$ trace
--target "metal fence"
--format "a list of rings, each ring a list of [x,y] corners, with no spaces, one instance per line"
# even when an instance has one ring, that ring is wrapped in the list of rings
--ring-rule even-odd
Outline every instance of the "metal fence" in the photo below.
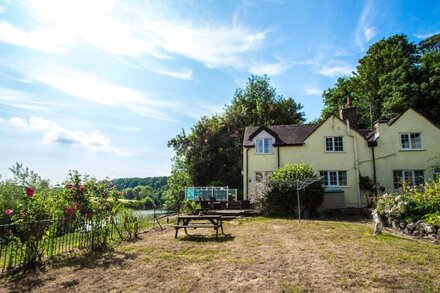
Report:
[[[227,187],[217,187],[211,186],[213,187],[185,187],[185,200],[210,200],[212,197],[219,201],[227,201],[232,200],[237,201],[237,189],[231,189]]]
[[[37,262],[41,263],[45,260],[53,256],[80,250],[94,250],[107,245],[113,241],[123,239],[124,227],[119,217],[114,217],[103,219],[83,219],[69,220],[65,218],[54,219],[27,223],[24,233],[21,225],[13,224],[0,225],[0,274],[17,269],[26,267]],[[33,234],[25,231],[34,231]]]

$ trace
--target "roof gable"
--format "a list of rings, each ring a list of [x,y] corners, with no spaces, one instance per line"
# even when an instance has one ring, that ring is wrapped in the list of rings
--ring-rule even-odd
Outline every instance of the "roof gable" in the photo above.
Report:
[[[275,138],[275,145],[281,146],[286,145],[303,145],[304,141],[308,134],[314,130],[318,125],[314,124],[298,125],[293,124],[291,125],[261,126],[259,127],[246,127],[243,142],[243,146],[254,146],[252,139],[259,133],[264,130],[270,134]]]

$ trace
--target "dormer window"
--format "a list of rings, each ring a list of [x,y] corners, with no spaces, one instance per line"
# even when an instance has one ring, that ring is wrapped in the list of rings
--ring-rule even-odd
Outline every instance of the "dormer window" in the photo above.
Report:
[[[325,150],[328,152],[342,152],[344,151],[343,144],[343,137],[341,136],[337,136],[339,137],[326,137],[325,140]]]
[[[259,154],[271,154],[273,150],[272,149],[272,138],[264,138],[260,139],[256,139],[256,153]]]
[[[421,138],[420,133],[402,133],[400,134],[401,148],[403,150],[414,150],[421,149]]]

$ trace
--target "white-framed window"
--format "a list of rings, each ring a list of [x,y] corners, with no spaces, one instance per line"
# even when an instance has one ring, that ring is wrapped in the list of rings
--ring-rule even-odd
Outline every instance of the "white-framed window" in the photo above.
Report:
[[[346,187],[348,186],[348,182],[347,171],[345,170],[326,170],[324,171],[320,171],[320,176],[324,178],[322,180],[323,182],[323,186],[328,187]]]
[[[419,185],[425,183],[424,170],[393,170],[393,175],[394,189],[398,189],[402,187],[404,183],[405,184],[411,186]]]
[[[271,171],[256,171],[255,174],[255,182],[257,183],[262,182],[262,181],[267,179],[273,172]]]
[[[342,152],[344,151],[343,144],[343,138],[342,136],[339,136],[335,137],[326,137],[325,140],[325,150],[328,152]]]
[[[422,148],[421,141],[421,134],[419,133],[401,133],[400,136],[401,149],[404,150],[415,150],[420,149]]]
[[[273,151],[272,138],[264,138],[260,139],[257,139],[256,142],[256,153],[259,154],[271,154]]]

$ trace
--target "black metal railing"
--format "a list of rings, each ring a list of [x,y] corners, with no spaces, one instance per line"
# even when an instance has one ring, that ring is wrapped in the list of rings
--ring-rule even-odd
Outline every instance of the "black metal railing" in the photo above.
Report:
[[[124,228],[119,217],[110,217],[103,219],[90,218],[73,219],[62,218],[49,220],[37,221],[25,225],[12,224],[0,225],[0,274],[17,269],[29,267],[43,262],[50,257],[61,254],[81,250],[96,250],[108,246],[111,242],[124,239]]]

